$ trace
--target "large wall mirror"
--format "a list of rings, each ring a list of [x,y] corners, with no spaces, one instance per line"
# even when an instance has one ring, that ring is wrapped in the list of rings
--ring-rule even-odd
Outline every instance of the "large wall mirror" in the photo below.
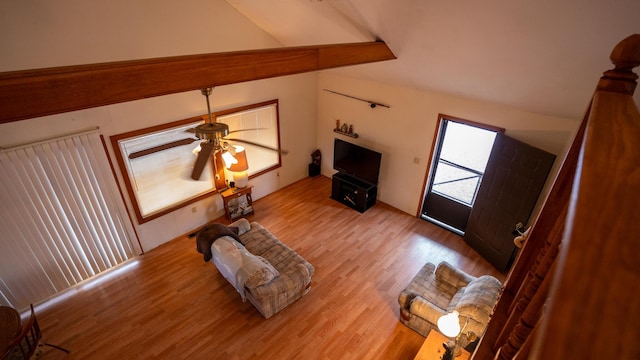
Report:
[[[199,180],[192,180],[191,174],[196,157],[193,152],[200,142],[189,130],[202,123],[208,121],[208,114],[112,136],[110,138],[118,164],[123,175],[127,192],[134,207],[138,222],[143,223],[163,215],[227,188],[230,173],[225,170],[220,151],[214,153]],[[211,113],[214,121],[229,125],[229,134],[223,139],[232,145],[242,145],[245,149],[249,169],[247,171],[250,179],[281,166],[279,129],[278,100],[264,102]]]

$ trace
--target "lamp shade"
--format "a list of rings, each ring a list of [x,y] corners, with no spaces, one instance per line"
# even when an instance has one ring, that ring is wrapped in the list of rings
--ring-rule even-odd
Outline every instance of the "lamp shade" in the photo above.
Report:
[[[440,317],[437,322],[438,327],[442,334],[448,337],[453,338],[459,334],[461,329],[459,321],[459,314],[457,311],[453,311],[453,312]]]
[[[248,164],[244,147],[240,146],[234,146],[235,150],[235,155],[232,156],[228,153],[223,154],[223,158],[228,169],[232,172],[240,172],[248,170]]]
[[[221,154],[224,163],[227,168],[230,168],[233,164],[237,164],[238,161],[237,160],[229,151],[226,151]]]

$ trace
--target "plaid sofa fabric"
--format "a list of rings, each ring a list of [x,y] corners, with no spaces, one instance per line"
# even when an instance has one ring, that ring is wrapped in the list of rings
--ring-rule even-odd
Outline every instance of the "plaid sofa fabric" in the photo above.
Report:
[[[488,275],[484,275],[472,281],[465,287],[460,290],[461,294],[456,302],[452,302],[446,312],[457,310],[461,319],[470,319],[465,331],[473,331],[476,335],[481,336],[484,332],[489,321],[501,290],[502,285],[498,279]]]
[[[399,294],[398,301],[400,308],[400,321],[404,324],[422,335],[426,337],[431,329],[437,329],[437,320],[442,316],[454,310],[460,312],[461,328],[469,320],[465,331],[473,331],[476,335],[481,336],[486,328],[501,289],[502,284],[496,278],[487,275],[476,278],[455,268],[447,262],[441,262],[437,267],[431,263],[427,263],[423,266],[405,289]]]
[[[281,274],[268,283],[254,288],[247,288],[246,295],[249,300],[260,312],[267,319],[310,291],[311,278],[315,270],[313,266],[295,251],[282,242],[260,224],[255,222],[248,223],[247,219],[240,219],[247,223],[243,224],[240,220],[230,226],[238,225],[240,231],[239,235],[246,249],[253,254],[263,257]]]

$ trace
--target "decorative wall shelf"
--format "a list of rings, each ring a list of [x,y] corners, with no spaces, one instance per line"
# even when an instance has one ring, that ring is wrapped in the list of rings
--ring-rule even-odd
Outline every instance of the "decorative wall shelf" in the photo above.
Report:
[[[353,132],[349,133],[350,132],[345,132],[338,129],[334,129],[333,131],[339,134],[340,134],[351,137],[356,138],[358,138],[358,134]]]

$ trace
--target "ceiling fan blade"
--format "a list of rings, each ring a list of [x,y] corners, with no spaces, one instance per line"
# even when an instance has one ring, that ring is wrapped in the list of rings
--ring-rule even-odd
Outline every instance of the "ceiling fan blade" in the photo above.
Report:
[[[245,140],[239,139],[234,139],[226,138],[223,140],[238,142],[244,143],[259,147],[278,152],[284,155],[288,154],[289,150],[283,150],[265,145]]]
[[[199,145],[201,146],[201,150],[198,154],[194,166],[191,176],[191,178],[198,181],[200,177],[215,148],[215,144],[211,142],[203,142]]]
[[[130,154],[127,158],[132,159],[151,154],[178,146],[187,145],[199,140],[194,138],[187,138],[160,145],[146,149],[134,152]]]

